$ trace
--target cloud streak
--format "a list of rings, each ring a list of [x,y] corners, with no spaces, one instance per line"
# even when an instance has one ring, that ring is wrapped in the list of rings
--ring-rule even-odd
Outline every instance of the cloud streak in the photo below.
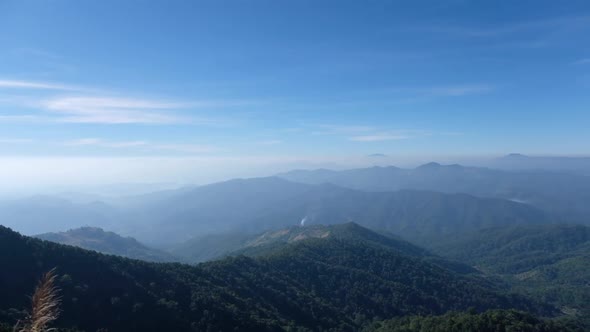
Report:
[[[502,37],[507,35],[522,34],[529,34],[534,33],[538,34],[543,32],[550,33],[557,31],[573,29],[577,29],[588,25],[590,21],[588,16],[572,16],[570,17],[558,17],[510,23],[498,26],[470,25],[472,26],[442,25],[429,25],[410,27],[410,30],[464,37],[475,38],[489,38]]]
[[[13,123],[41,123],[52,122],[53,118],[52,117],[36,115],[34,114],[26,114],[24,115],[0,115],[0,123],[2,122]]]
[[[35,140],[27,138],[26,138],[0,138],[0,144],[16,144],[31,143]]]
[[[459,97],[477,94],[489,93],[495,90],[493,86],[486,84],[457,84],[455,85],[444,85],[420,88],[404,87],[388,89],[389,92],[411,96],[415,98],[451,97]]]
[[[390,141],[411,139],[416,137],[429,136],[433,134],[432,132],[424,130],[410,129],[396,129],[362,125],[350,125],[328,124],[323,124],[315,126],[322,130],[310,132],[313,135],[324,135],[339,136],[353,142],[371,142]]]
[[[47,110],[60,115],[57,122],[74,123],[126,124],[166,124],[188,122],[188,120],[175,115],[162,113],[166,110],[184,107],[179,103],[167,102],[154,100],[121,98],[97,97],[61,97],[47,100],[42,102],[42,107]]]
[[[493,89],[491,86],[479,84],[473,84],[469,85],[462,85],[450,86],[436,87],[430,88],[425,90],[426,94],[437,96],[443,96],[454,97],[491,92]]]
[[[102,148],[123,149],[132,149],[137,148],[144,151],[153,152],[163,151],[172,152],[177,152],[189,154],[200,154],[218,151],[218,149],[210,145],[190,144],[185,144],[153,143],[141,140],[123,141],[115,141],[98,138],[82,138],[63,142],[62,145],[70,147],[84,147],[93,146]]]
[[[376,128],[371,126],[357,125],[348,125],[326,124],[320,124],[313,127],[319,128],[311,133],[314,135],[344,135],[361,133],[368,132],[376,130]]]
[[[283,143],[283,141],[281,140],[276,139],[273,139],[269,140],[259,141],[258,144],[263,145],[277,145]]]
[[[350,141],[361,142],[375,142],[382,141],[403,140],[411,138],[413,137],[409,135],[400,134],[384,133],[378,133],[369,135],[354,136],[349,138]]]
[[[261,101],[235,100],[199,100],[185,102],[145,98],[128,97],[102,91],[55,83],[15,80],[0,79],[0,90],[5,89],[31,90],[25,95],[0,98],[0,103],[42,111],[44,114],[9,114],[0,116],[0,121],[29,122],[50,122],[80,124],[146,124],[155,125],[186,124],[216,126],[225,126],[236,121],[227,119],[193,116],[195,115],[178,114],[182,111],[201,109],[209,110],[211,109],[257,105]],[[43,90],[43,95],[35,94],[35,90]],[[47,98],[48,91],[54,95]],[[59,95],[65,91],[70,95]]]
[[[113,148],[127,148],[131,147],[144,146],[148,144],[144,141],[107,141],[102,139],[96,138],[81,138],[83,139],[78,139],[64,142],[64,145],[69,146],[95,146]]]
[[[26,81],[16,80],[0,80],[0,88],[21,89],[30,89],[51,90],[74,91],[80,91],[84,90],[83,88],[55,83],[39,82]]]

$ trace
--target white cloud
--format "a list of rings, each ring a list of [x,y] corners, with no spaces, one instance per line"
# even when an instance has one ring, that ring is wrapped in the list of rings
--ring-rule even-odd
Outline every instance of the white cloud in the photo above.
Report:
[[[46,122],[53,121],[51,117],[35,115],[31,114],[27,114],[23,115],[0,115],[0,122],[19,123],[33,123]]]
[[[350,137],[349,140],[359,142],[375,142],[380,141],[401,140],[408,139],[412,137],[413,136],[401,134],[381,133],[376,133],[376,134],[356,136]]]
[[[586,64],[590,64],[590,58],[585,58],[578,60],[573,63],[573,64],[578,65]]]
[[[59,97],[51,99],[42,102],[42,107],[62,116],[56,121],[70,123],[91,123],[114,124],[128,124],[132,123],[141,124],[164,124],[184,122],[188,120],[175,115],[162,113],[166,110],[183,107],[183,104],[163,101],[142,99],[99,97]]]
[[[150,146],[156,150],[166,150],[171,151],[182,152],[191,154],[200,153],[207,153],[217,151],[215,147],[207,145],[191,144],[155,144]]]
[[[481,25],[464,25],[460,26],[454,25],[427,25],[411,27],[407,29],[454,36],[471,37],[479,38],[500,37],[507,35],[524,34],[532,34],[532,36],[545,36],[551,34],[562,33],[566,33],[574,29],[578,29],[586,27],[590,21],[588,16],[571,16],[569,17],[557,17],[525,21],[518,21],[511,23],[500,25],[489,26]]]
[[[259,141],[258,144],[265,145],[277,145],[282,143],[283,141],[275,139],[271,140],[269,140]]]
[[[69,146],[95,146],[111,148],[125,148],[142,146],[146,146],[148,142],[142,141],[109,141],[97,138],[81,138],[83,139],[78,139],[64,142],[64,145]]]
[[[133,148],[139,148],[144,151],[149,151],[153,152],[166,151],[178,152],[192,154],[208,153],[219,150],[213,146],[196,144],[172,144],[154,143],[142,140],[122,141],[115,141],[98,138],[83,138],[62,142],[62,145],[69,146],[94,146],[104,148],[126,149]]]
[[[457,97],[475,94],[487,93],[494,90],[493,86],[486,84],[460,84],[458,85],[445,85],[419,88],[407,87],[403,87],[388,89],[388,92],[392,92],[394,93],[408,95],[415,98],[411,100],[420,100],[425,98],[440,97]]]
[[[0,138],[0,144],[15,144],[30,143],[34,141],[31,139],[25,138],[27,139],[21,138]]]
[[[319,131],[312,131],[311,135],[331,135],[345,137],[350,141],[361,142],[370,142],[387,141],[411,139],[412,138],[424,136],[429,136],[433,134],[432,132],[424,130],[410,129],[393,129],[389,128],[360,125],[351,125],[324,124],[315,126],[323,129]]]
[[[82,90],[81,88],[72,86],[64,85],[56,83],[40,82],[27,81],[17,80],[0,80],[0,88],[25,89],[32,89],[53,90],[76,91]]]
[[[4,79],[0,79],[0,90],[5,89],[51,90],[38,94],[28,90],[26,95],[16,96],[12,94],[8,97],[0,95],[0,103],[15,106],[42,111],[46,114],[30,114],[26,115],[14,114],[0,116],[0,121],[29,122],[91,123],[100,124],[173,124],[182,123],[212,126],[226,126],[235,123],[235,119],[216,118],[182,115],[175,111],[183,109],[209,109],[247,106],[257,104],[261,101],[237,100],[196,100],[185,102],[144,98],[135,98],[123,96],[117,93],[112,93],[96,89],[89,89],[66,84]],[[55,94],[62,91],[76,92],[77,95],[65,95]]]
[[[356,125],[349,125],[327,124],[321,124],[314,127],[320,128],[312,132],[312,135],[342,135],[360,133],[372,131],[376,130],[376,128],[370,126]]]
[[[142,146],[146,146],[148,143],[144,141],[124,141],[122,142],[112,142],[105,146],[108,146],[106,147],[119,148],[125,148]]]
[[[489,92],[493,90],[491,86],[486,85],[474,84],[469,85],[463,85],[449,86],[435,87],[424,90],[427,94],[435,96],[448,96],[452,97],[469,95],[474,94],[485,93]]]
[[[101,139],[93,138],[81,138],[83,139],[78,139],[64,142],[64,145],[71,146],[76,146],[93,145],[97,145],[101,143],[102,141]]]

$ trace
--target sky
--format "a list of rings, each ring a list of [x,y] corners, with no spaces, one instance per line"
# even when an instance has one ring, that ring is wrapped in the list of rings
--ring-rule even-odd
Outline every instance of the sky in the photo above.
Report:
[[[150,1],[0,0],[0,182],[13,189],[43,185],[130,182],[205,183],[235,176],[256,176],[289,169],[322,167],[343,168],[382,164],[407,165],[423,161],[498,156],[514,152],[536,155],[589,155],[590,127],[590,5],[587,1],[316,1],[243,1]]]

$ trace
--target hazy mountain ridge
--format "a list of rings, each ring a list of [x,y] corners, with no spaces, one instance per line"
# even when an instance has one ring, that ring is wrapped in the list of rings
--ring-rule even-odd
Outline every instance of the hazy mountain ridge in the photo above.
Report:
[[[257,235],[240,232],[231,231],[226,233],[209,234],[195,237],[170,247],[166,250],[176,257],[178,257],[184,262],[194,264],[224,257],[231,253],[240,249],[250,240]]]
[[[515,153],[513,153],[494,160],[488,166],[496,168],[512,170],[544,170],[568,172],[584,175],[590,175],[590,157],[580,156],[575,157],[559,156],[531,156]]]
[[[213,234],[244,232],[254,235],[265,231],[298,225],[305,217],[307,226],[315,223],[336,224],[351,221],[372,229],[387,231],[415,241],[426,241],[434,236],[445,236],[460,232],[467,232],[486,227],[515,224],[544,223],[553,220],[549,215],[527,205],[500,199],[479,198],[464,194],[447,194],[422,191],[370,192],[348,189],[329,184],[311,185],[295,183],[277,178],[257,178],[209,185],[182,194],[174,199],[147,207],[143,228],[144,234],[137,233],[138,238],[149,236],[148,231],[162,238],[183,240],[189,234],[197,235],[209,232]]]
[[[465,194],[448,194],[425,191],[405,190],[397,192],[371,192],[349,189],[330,184],[312,185],[297,183],[274,177],[235,180],[193,188],[185,188],[133,198],[131,204],[114,206],[101,203],[92,206],[69,203],[63,205],[63,212],[57,208],[54,214],[34,214],[40,219],[36,222],[46,224],[54,232],[86,225],[108,228],[120,234],[133,237],[145,243],[164,243],[173,248],[190,239],[210,234],[237,233],[254,234],[299,224],[306,217],[308,223],[335,224],[353,221],[372,229],[384,230],[424,244],[434,237],[446,236],[461,232],[468,232],[487,227],[515,224],[544,223],[555,220],[550,216],[528,205],[500,199],[480,198]],[[22,210],[30,210],[34,212],[4,214],[11,218],[8,225],[22,226],[21,220],[27,222],[27,213],[34,213],[36,205],[23,205]],[[85,215],[90,213],[109,216],[104,220],[97,221]],[[53,223],[54,217],[63,222]],[[79,210],[85,213],[72,213]]]
[[[82,227],[64,232],[54,233],[45,233],[34,236],[40,239],[96,251],[103,253],[147,261],[164,262],[178,261],[178,259],[168,253],[145,246],[133,238],[129,237],[124,238],[112,232],[107,232],[100,228],[90,227]]]
[[[119,220],[119,211],[115,208],[109,205],[99,201],[95,201],[88,203],[74,203],[69,200],[56,196],[37,195],[31,197],[12,200],[0,201],[0,219],[4,225],[15,228],[26,234],[35,234],[59,231],[83,226],[108,227],[116,223],[115,220]]]
[[[532,170],[509,171],[478,167],[467,167],[459,165],[441,165],[437,163],[429,163],[413,169],[402,169],[395,167],[378,167],[355,169],[340,171],[317,170],[305,171],[301,170],[279,174],[277,176],[292,181],[311,184],[329,183],[358,190],[373,191],[395,191],[403,189],[428,190],[446,193],[464,193],[482,197],[491,197],[505,199],[530,204],[560,216],[564,220],[572,222],[588,222],[590,218],[590,207],[587,203],[590,198],[590,177],[581,175],[554,171]]]

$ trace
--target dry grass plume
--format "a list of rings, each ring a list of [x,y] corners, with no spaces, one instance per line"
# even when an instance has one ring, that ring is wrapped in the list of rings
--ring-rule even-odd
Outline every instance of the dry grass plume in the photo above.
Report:
[[[60,307],[61,300],[58,294],[59,290],[56,286],[57,275],[54,268],[43,275],[39,282],[31,299],[32,306],[30,314],[25,321],[18,324],[14,329],[15,332],[46,332],[54,330],[48,326],[58,318],[60,311],[59,307]]]

